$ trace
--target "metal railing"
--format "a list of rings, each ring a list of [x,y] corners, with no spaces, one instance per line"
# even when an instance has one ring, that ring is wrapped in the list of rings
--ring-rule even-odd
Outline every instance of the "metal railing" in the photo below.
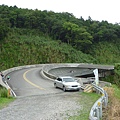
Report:
[[[92,84],[92,85],[96,91],[96,92],[101,94],[101,96],[94,104],[91,109],[89,116],[89,120],[100,120],[102,117],[102,110],[103,106],[106,107],[107,107],[108,101],[108,95],[106,91],[102,88],[98,86],[93,83]]]

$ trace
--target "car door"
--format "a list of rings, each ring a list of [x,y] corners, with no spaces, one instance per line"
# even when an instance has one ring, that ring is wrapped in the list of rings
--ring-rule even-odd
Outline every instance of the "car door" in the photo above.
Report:
[[[57,83],[56,83],[59,88],[62,88],[62,79],[61,78],[57,78]]]

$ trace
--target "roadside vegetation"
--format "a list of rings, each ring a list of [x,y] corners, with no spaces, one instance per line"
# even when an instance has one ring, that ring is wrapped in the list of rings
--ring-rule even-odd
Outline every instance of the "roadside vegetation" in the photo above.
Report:
[[[0,109],[4,108],[5,107],[11,102],[15,99],[15,98],[8,96],[8,92],[6,88],[5,88],[0,85]]]
[[[49,63],[87,63],[106,64],[110,64],[119,63],[120,57],[120,28],[119,24],[112,24],[105,21],[95,21],[89,16],[87,20],[85,20],[81,17],[78,19],[72,14],[66,12],[60,13],[56,13],[52,11],[31,10],[27,9],[18,8],[17,6],[0,5],[0,57],[1,55],[0,63],[0,67],[1,71],[9,68],[19,66],[19,65]]]
[[[1,68],[4,69],[13,67],[18,66],[32,64],[36,64],[55,63],[70,63],[79,62],[84,63],[82,62],[88,63],[95,62],[95,59],[90,55],[84,54],[83,52],[79,51],[78,51],[70,45],[67,45],[67,44],[60,41],[57,41],[53,40],[49,37],[47,38],[43,36],[27,35],[23,35],[25,34],[19,35],[19,34],[12,31],[11,36],[10,34],[9,39],[6,39],[1,45],[1,53],[0,51],[1,57],[0,61],[1,65]],[[23,30],[26,31],[27,34],[27,30]],[[19,31],[17,28],[16,31],[18,30]]]
[[[81,105],[82,109],[81,111],[78,111],[78,115],[77,116],[73,116],[69,117],[69,120],[88,120],[89,116],[89,115],[91,108],[96,101],[100,98],[100,94],[92,93],[79,93],[83,96],[81,98],[80,96],[80,101],[78,101],[82,106]]]
[[[108,107],[104,110],[103,119],[104,120],[119,120],[120,118],[120,89],[117,85],[113,85],[110,87],[106,87],[106,90],[109,96],[109,100]]]

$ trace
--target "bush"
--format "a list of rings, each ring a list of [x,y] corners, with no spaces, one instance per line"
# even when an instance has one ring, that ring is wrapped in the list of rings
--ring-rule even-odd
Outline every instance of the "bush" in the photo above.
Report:
[[[119,105],[120,101],[120,88],[117,87],[117,85],[113,85],[110,87],[106,87],[106,91],[107,91],[109,97],[109,101],[107,109],[108,110],[104,109],[105,111],[103,113],[103,119],[101,120],[120,120],[120,103]]]
[[[107,76],[101,80],[105,81],[110,82],[110,83],[115,84],[119,87],[120,87],[120,63],[117,63],[113,66],[115,66],[114,69],[114,74],[109,76]]]
[[[120,87],[120,63],[116,63],[118,64],[115,64],[115,68],[114,73],[115,71],[114,80],[116,85]]]
[[[8,92],[6,88],[2,87],[1,89],[0,87],[0,97],[2,97],[7,98],[8,96]]]

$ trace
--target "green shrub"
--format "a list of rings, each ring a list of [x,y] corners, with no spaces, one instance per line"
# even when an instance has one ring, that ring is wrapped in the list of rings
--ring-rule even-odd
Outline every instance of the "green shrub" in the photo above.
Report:
[[[109,83],[115,84],[114,79],[114,75],[109,75],[111,76],[106,76],[106,77],[101,79],[102,81],[111,82]]]
[[[8,97],[8,93],[7,89],[3,87],[3,88],[0,89],[0,97],[8,98],[6,97]]]
[[[118,64],[115,64],[115,68],[114,73],[115,71],[114,80],[115,84],[120,87],[120,63],[116,63]]]
[[[113,66],[115,66],[114,69],[114,74],[106,77],[101,80],[105,81],[110,82],[110,83],[115,84],[119,87],[120,87],[120,63],[117,63]]]

